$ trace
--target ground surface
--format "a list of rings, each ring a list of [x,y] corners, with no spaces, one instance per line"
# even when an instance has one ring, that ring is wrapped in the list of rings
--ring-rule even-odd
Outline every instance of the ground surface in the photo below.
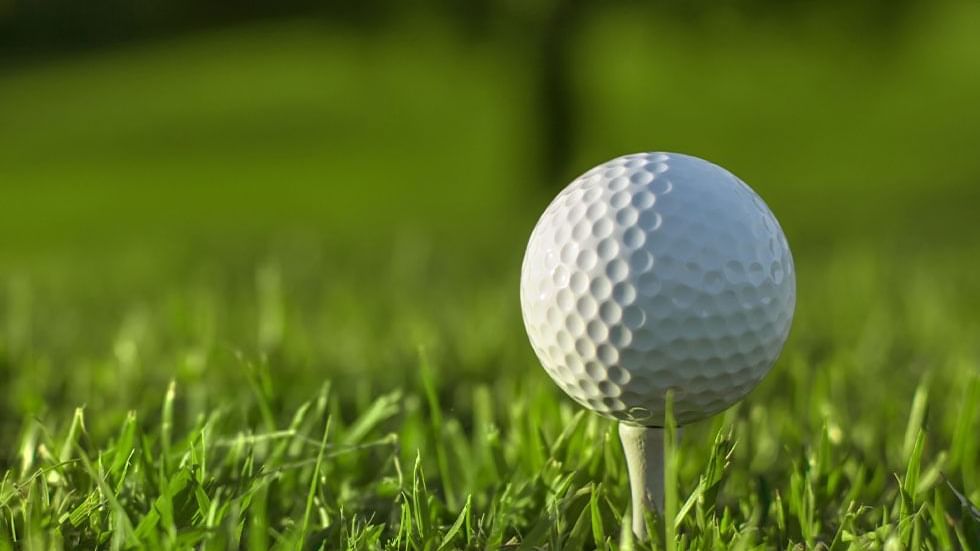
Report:
[[[646,548],[621,532],[629,491],[614,423],[580,410],[557,390],[534,360],[522,328],[516,291],[523,243],[551,191],[533,186],[533,140],[522,128],[531,110],[518,90],[527,75],[519,51],[503,61],[482,44],[460,46],[451,33],[393,31],[388,38],[328,35],[293,24],[207,35],[12,70],[0,77],[0,174],[4,187],[0,292],[0,548],[409,548]],[[657,89],[658,100],[677,106],[655,131],[631,126],[627,114],[646,105],[621,66],[584,56],[610,86],[583,92],[602,108],[582,116],[590,138],[578,146],[579,170],[636,144],[695,152],[726,163],[761,192],[787,228],[799,275],[797,317],[789,343],[770,376],[743,402],[715,419],[686,428],[675,457],[677,498],[660,530],[678,538],[652,545],[682,548],[977,549],[980,536],[980,451],[980,244],[975,230],[977,157],[961,153],[980,127],[970,58],[926,55],[956,52],[965,35],[962,14],[924,23],[911,40],[915,51],[883,86],[876,56],[845,67],[817,64],[781,79],[812,111],[777,103],[760,124],[775,125],[790,112],[801,118],[797,132],[772,141],[786,150],[767,159],[740,137],[750,93],[689,98],[682,87]],[[852,95],[874,97],[877,112],[856,109],[845,119],[866,133],[849,144],[820,142],[835,130],[826,115],[851,104]],[[645,33],[611,32],[632,24],[627,16],[596,22],[589,41],[620,40],[618,52],[658,48]],[[758,77],[810,51],[787,44],[747,43]],[[684,43],[685,59],[664,71],[690,79],[718,59]],[[710,105],[719,133],[694,136],[681,113],[691,105]],[[883,114],[924,96],[934,100],[900,121]],[[845,90],[812,86],[835,79],[849,84]],[[900,125],[912,127],[911,145],[896,135]],[[884,144],[865,156],[858,153],[864,141]]]

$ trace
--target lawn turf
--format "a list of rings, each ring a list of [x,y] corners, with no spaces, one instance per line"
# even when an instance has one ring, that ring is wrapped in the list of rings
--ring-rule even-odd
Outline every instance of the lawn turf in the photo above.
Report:
[[[537,364],[523,333],[517,297],[518,270],[525,238],[552,190],[533,187],[530,138],[521,130],[530,110],[519,88],[527,77],[519,55],[502,60],[433,26],[370,38],[325,34],[303,22],[212,33],[20,68],[0,77],[0,174],[7,208],[0,229],[0,548],[399,548],[646,548],[622,531],[629,494],[615,424],[578,408],[554,386]],[[682,146],[729,164],[764,194],[787,229],[796,258],[800,298],[790,341],[770,376],[744,401],[712,420],[686,427],[678,449],[673,540],[652,545],[704,549],[802,548],[977,549],[980,532],[973,503],[980,503],[980,277],[980,244],[971,229],[976,159],[937,147],[946,171],[933,189],[921,184],[931,173],[917,164],[907,171],[885,154],[867,160],[849,151],[836,163],[816,163],[824,146],[769,165],[736,136],[682,133],[683,120],[666,119],[664,132]],[[634,128],[620,137],[598,130],[578,146],[578,169],[600,160],[605,148],[665,142]],[[593,92],[604,109],[584,118],[589,129],[634,109],[636,90],[627,81]],[[950,65],[948,78],[959,86],[944,107],[964,121],[976,115],[962,90],[980,87]],[[807,78],[851,78],[861,71],[818,64]],[[922,136],[941,136],[953,119],[922,117]],[[894,124],[872,115],[871,133],[894,145]],[[930,90],[898,88],[888,97],[894,105]],[[775,65],[801,53],[760,47]],[[900,78],[944,68],[910,62]],[[589,34],[595,42],[612,39],[605,19]],[[961,39],[960,34],[937,32],[936,50]],[[681,92],[660,92],[666,105],[685,99]],[[832,191],[853,186],[857,193],[823,200]],[[804,123],[796,136],[803,152],[809,134]],[[393,105],[385,92],[407,81]]]

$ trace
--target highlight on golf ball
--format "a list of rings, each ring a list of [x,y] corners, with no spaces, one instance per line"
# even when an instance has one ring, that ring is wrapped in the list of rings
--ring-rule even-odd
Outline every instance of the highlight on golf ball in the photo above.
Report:
[[[785,236],[773,213],[751,188],[727,170],[694,156],[660,152],[626,155],[598,165],[570,183],[548,206],[531,234],[521,272],[520,295],[525,327],[534,351],[548,374],[573,400],[601,414],[639,426],[662,426],[667,390],[674,392],[674,416],[681,426],[724,410],[749,393],[771,369],[790,331],[796,291],[793,259]]]

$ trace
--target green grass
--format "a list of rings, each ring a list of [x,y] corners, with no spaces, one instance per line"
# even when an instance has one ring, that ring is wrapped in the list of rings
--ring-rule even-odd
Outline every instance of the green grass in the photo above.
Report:
[[[159,278],[137,293],[79,269],[73,282],[14,283],[8,286],[2,352],[4,470],[0,501],[0,538],[10,546],[36,549],[110,547],[372,548],[629,547],[620,534],[628,499],[626,472],[613,423],[580,411],[553,386],[527,349],[514,296],[517,263],[505,261],[488,273],[472,262],[462,269],[439,255],[416,256],[408,266],[395,250],[377,269],[331,278],[329,254],[309,263],[319,248],[274,253],[256,266],[231,270],[237,259],[217,256],[205,267],[160,266]],[[977,503],[980,492],[980,384],[976,364],[980,286],[957,255],[883,256],[859,249],[827,259],[800,260],[800,305],[792,338],[775,370],[747,400],[713,420],[687,427],[676,457],[676,548],[759,548],[827,545],[833,548],[975,548],[979,521],[960,503],[956,492]]]
[[[520,44],[464,42],[435,22],[421,20],[372,36],[289,23],[190,36],[11,70],[0,77],[0,176],[5,208],[0,225],[0,550],[171,548],[229,549],[980,549],[980,246],[975,230],[977,158],[964,150],[978,137],[976,58],[963,45],[974,10],[964,7],[916,26],[881,74],[878,45],[863,46],[848,64],[837,64],[809,30],[801,43],[771,30],[733,50],[728,38],[754,38],[763,27],[732,25],[727,34],[651,32],[627,12],[597,18],[582,37],[582,136],[573,155],[579,169],[625,149],[686,149],[731,166],[765,195],[787,230],[797,263],[799,300],[791,338],[773,371],[747,399],[716,418],[686,427],[669,456],[668,519],[651,518],[653,542],[634,542],[628,529],[628,483],[615,425],[572,404],[539,368],[523,332],[517,296],[519,261],[545,191],[531,188],[534,158],[526,56]],[[830,115],[840,112],[864,133],[840,130]],[[922,109],[894,119],[884,116],[921,100]],[[627,70],[652,50],[649,73]],[[721,71],[724,88],[697,76]],[[655,86],[657,74],[671,74],[675,86]]]

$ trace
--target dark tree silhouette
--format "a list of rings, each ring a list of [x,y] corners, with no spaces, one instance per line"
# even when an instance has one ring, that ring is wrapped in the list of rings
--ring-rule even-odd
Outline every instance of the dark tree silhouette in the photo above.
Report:
[[[563,185],[568,177],[569,163],[576,140],[577,131],[576,116],[577,109],[574,90],[574,64],[572,43],[581,28],[585,10],[584,0],[567,0],[557,3],[542,24],[537,42],[538,52],[535,74],[536,88],[535,92],[540,124],[541,156],[541,183],[549,188]]]

